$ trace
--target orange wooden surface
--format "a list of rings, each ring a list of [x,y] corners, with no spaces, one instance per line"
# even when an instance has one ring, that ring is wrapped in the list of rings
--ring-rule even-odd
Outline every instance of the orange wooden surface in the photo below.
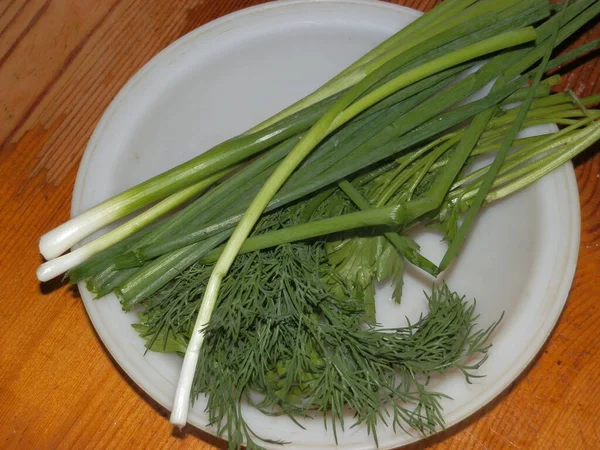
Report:
[[[37,284],[34,272],[41,260],[36,247],[39,236],[68,218],[71,192],[80,157],[101,114],[126,80],[156,53],[187,32],[215,18],[262,1],[239,0],[0,0],[0,247],[2,251],[0,279],[0,447],[24,449],[71,448],[189,448],[207,450],[224,444],[193,429],[184,434],[173,433],[163,410],[132,384],[113,362],[95,334],[75,289],[60,283]],[[600,448],[600,341],[597,330],[600,323],[600,154],[597,146],[575,162],[582,209],[582,237],[577,273],[566,308],[555,331],[539,357],[506,393],[468,421],[411,448],[462,449],[551,449]],[[587,57],[585,65],[573,70],[565,85],[581,95],[600,92],[600,57]],[[426,11],[437,0],[409,0],[397,2]],[[599,26],[587,28],[583,40],[600,36]]]

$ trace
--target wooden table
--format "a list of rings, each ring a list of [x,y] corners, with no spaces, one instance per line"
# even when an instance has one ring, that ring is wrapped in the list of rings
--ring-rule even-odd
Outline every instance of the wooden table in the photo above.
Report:
[[[224,444],[200,432],[174,433],[166,418],[168,414],[139,390],[121,371],[102,346],[89,321],[76,290],[59,282],[38,285],[34,272],[41,259],[36,248],[39,236],[68,218],[71,194],[79,161],[90,136],[103,111],[125,82],[156,53],[184,34],[217,17],[263,1],[241,0],[0,0],[0,243],[3,250],[0,279],[0,446],[4,448],[186,448],[211,449]],[[575,162],[582,209],[582,234],[577,273],[565,311],[551,338],[535,362],[510,389],[473,418],[413,448],[499,449],[551,449],[600,448],[600,341],[597,330],[600,322],[600,153],[595,148]],[[600,92],[600,58],[588,57],[585,65],[573,70],[565,85],[581,96]],[[437,2],[433,0],[412,0],[398,2],[424,11]],[[583,40],[600,36],[600,26],[588,28]]]

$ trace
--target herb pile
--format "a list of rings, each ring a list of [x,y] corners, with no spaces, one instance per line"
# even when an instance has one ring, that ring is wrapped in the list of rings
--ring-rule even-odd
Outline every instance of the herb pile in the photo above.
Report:
[[[477,331],[475,306],[443,285],[435,289],[428,299],[429,314],[403,328],[383,329],[374,325],[373,299],[329,262],[325,241],[277,245],[267,250],[249,252],[239,256],[224,281],[219,303],[207,328],[191,395],[207,395],[209,423],[217,426],[219,434],[226,433],[231,449],[245,443],[248,448],[258,447],[255,442],[257,438],[243,418],[240,404],[250,404],[268,415],[288,415],[293,420],[322,413],[326,428],[331,429],[336,439],[339,427],[344,428],[348,407],[356,413],[351,424],[365,424],[377,443],[377,423],[382,420],[397,429],[430,433],[444,425],[440,400],[444,394],[427,389],[427,381],[431,375],[453,368],[462,371],[468,381],[483,362],[489,346],[486,342],[496,325]],[[135,327],[152,351],[185,353],[213,265],[197,262],[176,277],[174,282],[143,302],[144,311]],[[308,206],[307,202],[266,217],[260,224],[258,236],[266,236],[300,218]],[[382,278],[397,272],[402,260],[390,250],[388,256],[377,259],[376,265]],[[327,204],[334,208],[339,199],[334,193]],[[262,441],[276,442],[261,436]]]
[[[126,311],[143,306],[137,329],[150,350],[186,354],[171,419],[179,427],[186,423],[189,400],[206,394],[209,420],[228,438],[231,449],[269,439],[255,436],[241,415],[241,402],[248,402],[266,414],[287,415],[293,420],[321,412],[335,434],[344,426],[344,410],[353,410],[355,422],[366,425],[377,442],[376,425],[380,420],[393,427],[429,433],[444,425],[439,401],[443,394],[427,390],[428,376],[453,368],[463,371],[468,381],[487,356],[487,339],[497,324],[479,330],[474,306],[442,284],[428,296],[429,313],[402,329],[381,329],[375,322],[375,284],[383,279],[394,279],[396,302],[401,300],[403,267],[409,263],[436,277],[455,260],[481,208],[534,182],[600,140],[600,112],[591,108],[600,98],[577,98],[570,93],[550,93],[561,78],[546,73],[598,47],[597,40],[557,57],[557,48],[600,12],[600,1],[582,0],[554,4],[544,0],[447,0],[367,54],[312,94],[245,133],[216,146],[192,160],[104,202],[41,237],[40,250],[48,260],[37,272],[42,282],[67,271],[71,282],[86,281],[89,289],[100,297],[115,291]],[[406,232],[419,224],[443,230],[449,248],[439,264],[426,259]],[[151,204],[142,214],[100,238],[60,257],[65,250],[103,226]],[[535,124],[561,124],[560,132],[520,139],[518,132]],[[492,162],[476,171],[473,166],[481,155],[493,155]],[[479,100],[466,100],[491,83],[491,90]]]

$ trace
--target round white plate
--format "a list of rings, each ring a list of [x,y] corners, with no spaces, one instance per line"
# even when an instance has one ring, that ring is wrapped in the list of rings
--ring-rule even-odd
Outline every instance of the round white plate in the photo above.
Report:
[[[313,90],[375,45],[417,17],[417,11],[381,2],[348,0],[332,1],[302,1],[271,2],[223,17],[192,32],[165,49],[130,80],[108,108],[89,142],[79,171],[73,196],[72,212],[73,216],[117,193],[179,163],[247,129]],[[456,265],[445,276],[452,289],[478,299],[481,327],[487,326],[505,312],[504,320],[494,335],[490,357],[481,370],[487,376],[468,386],[457,372],[433,380],[432,387],[453,396],[454,400],[443,402],[448,426],[457,423],[489,402],[518,377],[546,341],[563,308],[575,270],[579,235],[579,202],[572,166],[567,165],[528,189],[485,210]],[[144,354],[143,343],[130,326],[136,315],[123,313],[114,295],[95,302],[83,284],[79,286],[90,319],[107,349],[132,380],[160,404],[170,409],[181,361],[174,355]],[[254,410],[245,410],[245,416],[258,435],[292,441],[286,448],[332,448],[336,442],[319,420],[305,421],[305,432],[286,418],[265,418]],[[399,325],[425,308],[423,292],[431,288],[431,279],[413,270],[407,275],[403,306],[397,306],[389,301],[389,292],[383,287],[378,300],[378,318],[386,325]],[[341,433],[338,446],[347,449],[374,448],[372,438],[360,427]],[[391,448],[419,439],[419,434],[394,433],[383,425],[379,430],[380,448]],[[417,237],[427,255],[439,259],[443,251],[439,235],[423,233]],[[202,399],[189,415],[190,423],[207,431]]]

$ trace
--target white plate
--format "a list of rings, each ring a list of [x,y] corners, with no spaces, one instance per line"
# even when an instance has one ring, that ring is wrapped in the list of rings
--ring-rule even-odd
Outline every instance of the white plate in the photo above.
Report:
[[[167,169],[248,128],[311,91],[382,40],[417,17],[419,12],[382,2],[345,0],[341,1],[296,1],[274,2],[237,12],[193,31],[159,54],[128,82],[105,113],[88,146],[79,171],[73,196],[72,215],[76,214],[149,177]],[[569,164],[523,192],[484,211],[457,264],[446,275],[451,288],[478,300],[481,326],[487,326],[505,310],[505,319],[494,336],[490,358],[481,370],[488,376],[468,386],[458,373],[449,374],[433,381],[433,387],[451,395],[456,400],[444,402],[446,423],[451,426],[479,409],[508,387],[535,356],[548,337],[563,308],[575,270],[579,236],[579,202],[572,168]],[[170,409],[181,362],[175,355],[144,354],[143,342],[130,327],[136,316],[123,313],[114,295],[96,302],[82,284],[79,288],[92,322],[107,349],[132,380],[160,404]],[[329,448],[335,445],[332,435],[324,430],[321,421],[305,422],[305,432],[286,418],[266,419],[255,411],[247,410],[244,415],[259,435],[293,441],[287,448]],[[407,276],[403,307],[389,303],[385,288],[379,297],[378,316],[386,325],[401,324],[405,313],[412,317],[424,308],[422,290],[430,290],[430,279],[414,271]],[[367,449],[375,446],[363,427],[342,433],[338,446],[347,449]],[[380,448],[389,448],[415,441],[420,435],[396,434],[382,426],[379,431]],[[428,256],[440,258],[443,248],[437,235],[423,234],[418,238]],[[199,401],[189,417],[191,424],[206,430],[203,401]]]

